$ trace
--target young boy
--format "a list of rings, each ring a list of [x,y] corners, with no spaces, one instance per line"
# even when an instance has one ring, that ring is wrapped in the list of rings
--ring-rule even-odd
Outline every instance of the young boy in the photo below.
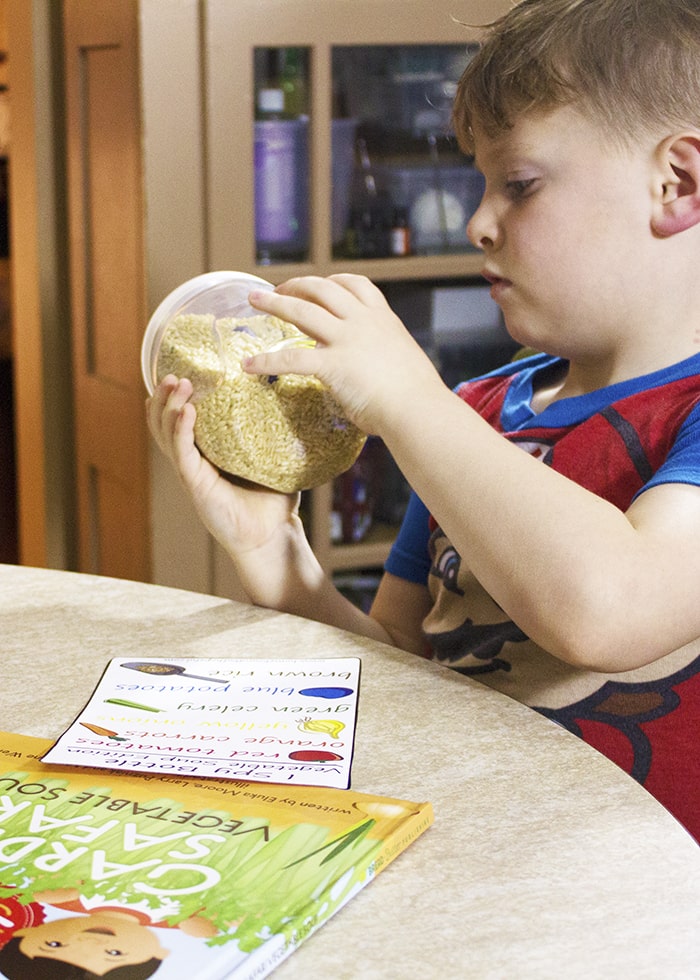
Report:
[[[455,107],[456,130],[487,179],[485,194],[467,232],[484,254],[484,273],[516,342],[545,352],[450,392],[373,284],[361,276],[293,279],[270,294],[251,294],[253,306],[299,325],[319,346],[256,356],[245,365],[249,372],[315,374],[330,387],[350,418],[366,432],[381,435],[415,492],[369,617],[345,601],[317,565],[297,516],[297,500],[224,480],[195,449],[190,382],[167,378],[149,404],[149,425],[164,451],[170,455],[203,520],[228,551],[252,602],[314,618],[421,653],[427,644],[433,658],[525,702],[594,745],[634,776],[700,839],[700,214],[700,6],[696,0],[524,0],[492,27],[460,82]]]

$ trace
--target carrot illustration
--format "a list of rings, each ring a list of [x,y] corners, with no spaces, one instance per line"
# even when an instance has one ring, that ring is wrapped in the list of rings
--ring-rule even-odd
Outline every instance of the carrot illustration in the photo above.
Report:
[[[80,722],[81,725],[97,735],[118,741],[125,741],[126,739],[120,736],[115,732],[106,728],[99,726],[83,722]]]

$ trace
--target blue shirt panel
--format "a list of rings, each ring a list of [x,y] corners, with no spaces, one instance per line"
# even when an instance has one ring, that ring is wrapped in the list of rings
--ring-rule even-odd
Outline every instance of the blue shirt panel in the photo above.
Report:
[[[384,567],[387,572],[406,580],[420,584],[427,584],[431,564],[428,551],[428,543],[430,535],[429,520],[429,511],[414,491],[410,496],[405,515]]]

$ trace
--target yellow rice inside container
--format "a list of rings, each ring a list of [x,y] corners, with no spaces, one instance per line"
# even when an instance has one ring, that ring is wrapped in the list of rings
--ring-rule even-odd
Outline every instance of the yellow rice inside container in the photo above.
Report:
[[[242,370],[241,360],[285,340],[305,338],[295,326],[273,317],[261,315],[244,318],[215,318],[211,315],[187,314],[174,318],[166,328],[158,351],[157,376],[159,381],[169,373],[192,380],[197,412],[194,435],[201,453],[217,467],[230,474],[282,492],[293,492],[320,485],[350,468],[362,449],[366,436],[343,417],[342,412],[329,390],[316,377],[287,374],[276,377],[249,375]]]

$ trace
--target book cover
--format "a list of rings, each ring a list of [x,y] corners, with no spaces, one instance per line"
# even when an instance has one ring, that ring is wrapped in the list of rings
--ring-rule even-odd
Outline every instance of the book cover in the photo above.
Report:
[[[242,980],[265,977],[432,824],[432,805],[338,789],[160,775],[140,775],[48,765],[40,761],[51,741],[0,732],[0,976],[7,979],[134,980],[153,976],[161,980]]]

